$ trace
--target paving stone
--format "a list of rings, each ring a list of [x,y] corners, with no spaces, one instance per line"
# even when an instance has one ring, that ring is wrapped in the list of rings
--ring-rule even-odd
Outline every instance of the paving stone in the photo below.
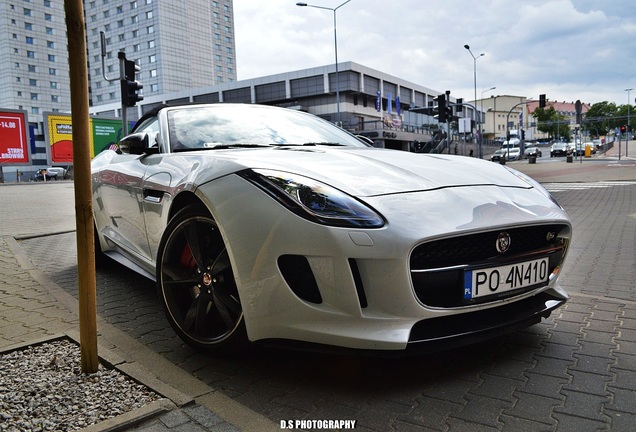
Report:
[[[499,415],[505,410],[512,408],[512,403],[504,400],[470,394],[466,396],[468,402],[459,412],[451,414],[451,418],[457,418],[468,422],[472,422],[494,428],[500,428],[501,424],[499,420]]]
[[[580,417],[563,413],[555,413],[554,416],[558,423],[555,432],[575,432],[592,431],[599,432],[609,430],[609,424],[595,420]]]
[[[551,417],[552,410],[562,405],[564,396],[560,394],[556,394],[552,397],[541,396],[529,393],[520,392],[516,392],[515,396],[517,400],[513,407],[504,411],[502,414],[510,417],[523,419],[548,425],[553,425],[557,422]]]
[[[559,392],[563,386],[569,382],[568,377],[557,377],[531,372],[526,372],[527,381],[522,385],[518,386],[516,390],[519,392],[529,393],[534,395],[554,398],[558,398]]]
[[[566,414],[573,416],[606,423],[608,419],[602,414],[605,404],[609,402],[609,397],[607,394],[599,396],[598,395],[582,393],[577,391],[563,390],[560,393],[565,396],[563,406],[555,408],[555,412]]]
[[[576,391],[601,396],[605,396],[607,393],[607,384],[613,380],[613,377],[606,375],[601,375],[574,370],[569,370],[569,374],[572,376],[571,382],[564,385],[562,389],[567,390]]]

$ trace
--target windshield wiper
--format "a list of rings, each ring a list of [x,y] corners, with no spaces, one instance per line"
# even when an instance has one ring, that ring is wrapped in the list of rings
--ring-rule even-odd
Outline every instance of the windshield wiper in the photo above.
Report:
[[[244,143],[204,143],[202,149],[218,149],[241,148],[251,148],[266,147],[270,146],[266,144]]]
[[[335,142],[308,142],[301,145],[306,146],[343,146],[343,144]]]

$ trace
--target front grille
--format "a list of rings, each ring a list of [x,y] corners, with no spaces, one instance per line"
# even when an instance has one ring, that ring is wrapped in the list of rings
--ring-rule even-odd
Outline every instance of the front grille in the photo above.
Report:
[[[410,259],[411,276],[417,298],[425,305],[435,307],[459,307],[482,302],[493,301],[491,298],[465,300],[463,295],[464,285],[464,272],[468,270],[509,264],[544,257],[549,257],[549,272],[552,273],[564,259],[570,233],[568,225],[558,224],[543,225],[511,228],[441,239],[421,244],[413,252]],[[510,247],[506,253],[500,254],[496,249],[497,237],[503,232],[507,232],[511,237]],[[505,293],[509,296],[519,294],[519,291]],[[525,290],[537,288],[529,287]]]

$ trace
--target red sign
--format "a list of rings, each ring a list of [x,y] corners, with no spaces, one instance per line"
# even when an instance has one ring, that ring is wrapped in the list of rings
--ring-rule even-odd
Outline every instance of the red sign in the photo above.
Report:
[[[29,145],[27,137],[27,129],[26,114],[22,112],[0,111],[0,163],[5,164],[29,164]]]

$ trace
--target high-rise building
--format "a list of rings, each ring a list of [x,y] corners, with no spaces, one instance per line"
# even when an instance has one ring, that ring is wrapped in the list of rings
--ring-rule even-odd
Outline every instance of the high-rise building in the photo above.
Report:
[[[85,0],[85,14],[91,97],[91,105],[109,104],[120,100],[118,52],[124,51],[128,60],[133,60],[141,68],[136,77],[143,85],[143,95],[149,96],[223,83],[236,81],[236,63],[233,8],[232,0],[189,0],[185,2],[174,0]],[[103,64],[100,38],[103,31],[105,42],[105,56]]]
[[[236,78],[236,63],[233,0],[84,0],[84,7],[87,44],[90,106],[121,104],[118,52],[122,51],[141,68],[136,78],[143,84],[142,94],[147,97],[188,90],[195,88],[234,82]],[[64,5],[63,1],[45,0],[0,0],[0,109],[26,110],[35,145],[31,147],[33,165],[46,165],[49,152],[44,141],[44,112],[70,112],[70,91],[69,62]],[[105,56],[102,64],[101,32],[105,41]],[[119,117],[121,113],[116,108],[110,115]]]
[[[70,111],[70,83],[68,69],[68,55],[65,16],[63,2],[50,0],[0,0],[0,108],[26,110],[31,124],[36,127],[42,120],[42,112],[48,112]]]

